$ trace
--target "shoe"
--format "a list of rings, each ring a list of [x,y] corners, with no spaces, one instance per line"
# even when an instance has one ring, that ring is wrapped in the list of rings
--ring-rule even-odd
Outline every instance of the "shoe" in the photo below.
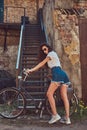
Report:
[[[70,118],[66,119],[66,117],[62,117],[64,118],[61,118],[60,123],[63,123],[68,125],[71,124]]]
[[[52,124],[56,122],[61,119],[60,115],[56,114],[58,115],[53,115],[51,119],[51,120],[47,123]]]

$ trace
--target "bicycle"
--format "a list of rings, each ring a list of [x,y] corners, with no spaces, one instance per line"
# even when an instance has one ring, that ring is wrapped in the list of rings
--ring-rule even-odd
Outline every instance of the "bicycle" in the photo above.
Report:
[[[23,86],[23,82],[25,82],[25,81],[28,76],[29,75],[25,72],[27,71],[23,71],[24,75],[25,73],[24,79],[22,76],[18,76],[19,81],[19,85],[16,89],[16,87],[8,88],[6,88],[0,91],[0,115],[5,118],[9,119],[13,119],[19,117],[27,107],[27,103],[29,105],[29,109],[35,109],[36,114],[37,113],[40,113],[40,118],[42,117],[44,109],[45,111],[46,109],[49,114],[52,114],[51,111],[49,103],[47,98],[46,97],[46,93],[44,93],[44,98],[41,99],[41,98],[37,101],[36,102],[36,98],[32,96],[31,95]],[[72,115],[75,111],[77,107],[78,101],[77,97],[74,91],[70,82],[66,84],[68,85],[68,86],[67,93],[68,91],[68,96],[70,104],[70,115]],[[64,108],[60,94],[59,90],[60,90],[60,88],[58,89],[57,90],[54,95],[55,100],[58,107],[58,112],[59,110],[59,109],[63,111],[65,111],[61,109],[63,108],[64,110]]]

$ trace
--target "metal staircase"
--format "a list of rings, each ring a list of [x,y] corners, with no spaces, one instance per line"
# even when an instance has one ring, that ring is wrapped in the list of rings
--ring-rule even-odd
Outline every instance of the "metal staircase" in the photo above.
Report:
[[[28,24],[30,25],[25,25],[24,33],[23,38],[24,36],[24,41],[23,41],[24,43],[22,55],[22,69],[25,68],[31,68],[38,64],[38,58],[39,48],[41,41],[41,31],[40,24]],[[34,96],[34,94],[36,98],[40,97],[42,98],[43,93],[44,95],[45,88],[46,87],[44,87],[47,81],[47,72],[46,68],[44,68],[39,70],[35,72],[34,72],[31,74],[30,75],[27,79],[25,83],[25,86],[27,89],[31,94],[32,95]]]
[[[20,41],[18,55],[16,69],[16,81],[17,87],[19,83],[18,82],[18,74],[19,76],[22,69],[23,71],[23,68],[31,68],[38,64],[38,56],[40,44],[43,42],[45,42],[47,37],[46,38],[45,33],[44,26],[41,20],[41,17],[39,17],[39,22],[36,24],[23,24],[21,30],[20,37]],[[41,101],[42,100],[44,100],[46,95],[45,96],[47,89],[48,85],[48,81],[47,77],[48,71],[44,66],[43,68],[37,71],[38,72],[33,72],[32,75],[31,73],[25,82],[23,84],[26,89],[30,94],[37,102],[37,103]],[[36,107],[32,105],[32,106],[27,103],[27,108],[34,108]],[[28,101],[29,101],[28,97],[27,100]]]

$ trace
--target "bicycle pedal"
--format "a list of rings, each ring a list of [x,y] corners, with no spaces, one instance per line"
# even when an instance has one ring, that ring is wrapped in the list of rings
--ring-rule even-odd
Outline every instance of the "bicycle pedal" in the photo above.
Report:
[[[40,114],[40,118],[42,118],[43,112],[43,110],[41,110]]]
[[[39,112],[38,108],[35,112],[37,114]]]

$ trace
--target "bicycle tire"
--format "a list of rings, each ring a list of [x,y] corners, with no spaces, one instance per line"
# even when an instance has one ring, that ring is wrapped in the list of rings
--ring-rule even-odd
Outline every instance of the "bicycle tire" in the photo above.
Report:
[[[6,88],[0,91],[0,115],[5,118],[9,119],[13,119],[16,118],[21,115],[25,108],[25,99],[23,94],[18,89],[14,88]],[[22,106],[21,108],[19,107]]]
[[[74,92],[69,102],[70,104],[70,116],[74,115],[72,114],[75,113],[76,108],[77,110],[78,101],[77,96],[75,94]]]
[[[75,94],[74,93],[69,101],[70,105],[70,116],[74,113],[77,108],[78,102],[78,100]],[[65,110],[63,102],[60,98],[59,101],[56,96],[54,96],[56,105],[57,112],[62,116],[65,115]],[[52,113],[50,105],[48,99],[46,99],[46,108],[49,114],[52,115]]]

